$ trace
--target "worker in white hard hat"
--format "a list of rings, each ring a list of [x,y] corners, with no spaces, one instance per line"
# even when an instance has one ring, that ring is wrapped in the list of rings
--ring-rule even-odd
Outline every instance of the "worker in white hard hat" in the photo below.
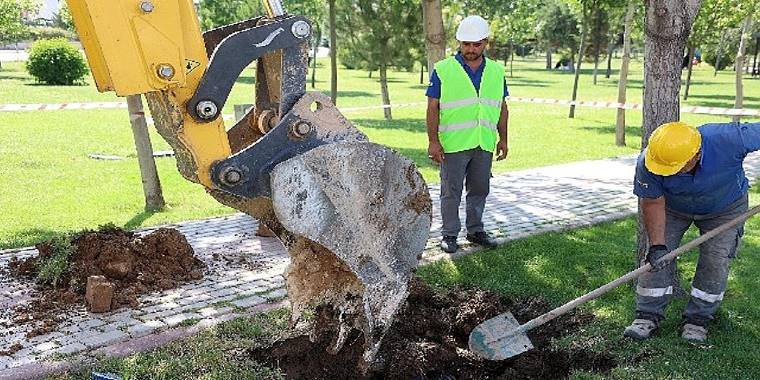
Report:
[[[464,185],[466,185],[466,240],[491,249],[497,244],[485,231],[482,218],[489,189],[493,154],[497,153],[497,160],[505,160],[508,150],[508,109],[504,99],[508,94],[504,66],[484,56],[490,32],[488,24],[481,16],[468,16],[460,24],[455,35],[460,44],[458,52],[453,56],[436,63],[426,94],[428,98],[427,114],[428,152],[429,158],[440,165],[441,188],[442,240],[440,246],[443,251],[453,254],[459,248],[457,241],[461,226],[458,210]]]

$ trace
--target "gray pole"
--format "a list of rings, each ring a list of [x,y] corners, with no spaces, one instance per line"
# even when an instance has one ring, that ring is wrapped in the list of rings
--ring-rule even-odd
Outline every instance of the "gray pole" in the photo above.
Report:
[[[163,209],[165,204],[155,163],[146,120],[140,95],[131,95],[127,97],[128,110],[137,153],[145,199],[145,211],[157,211]]]

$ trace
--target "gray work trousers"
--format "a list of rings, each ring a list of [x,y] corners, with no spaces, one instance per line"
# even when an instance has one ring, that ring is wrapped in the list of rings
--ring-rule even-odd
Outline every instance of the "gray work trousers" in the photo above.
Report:
[[[443,162],[440,169],[441,185],[441,192],[442,236],[457,236],[461,228],[461,224],[458,212],[464,183],[467,191],[466,198],[466,224],[467,232],[471,234],[484,231],[482,217],[486,202],[486,198],[489,193],[492,161],[493,154],[478,148],[454,153],[445,153]]]
[[[703,243],[699,248],[699,257],[690,295],[690,299],[683,313],[684,321],[704,327],[712,319],[723,298],[727,283],[730,262],[736,255],[743,231],[744,223],[741,223]],[[648,272],[639,277],[638,284],[636,289],[637,317],[658,321],[664,319],[664,312],[673,295],[673,279],[677,263],[672,262],[665,268],[656,272]],[[679,247],[683,236],[692,223],[696,225],[701,235],[735,218],[748,210],[748,199],[746,194],[721,212],[705,215],[690,215],[666,209],[666,245],[671,250]]]

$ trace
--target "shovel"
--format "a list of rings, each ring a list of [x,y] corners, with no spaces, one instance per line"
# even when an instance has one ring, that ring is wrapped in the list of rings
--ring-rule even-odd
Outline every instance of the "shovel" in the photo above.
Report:
[[[559,316],[564,314],[587,302],[597,298],[613,289],[638,277],[652,268],[651,264],[647,263],[615,280],[529,321],[521,325],[510,312],[505,312],[482,323],[473,330],[469,337],[469,349],[478,356],[490,360],[503,360],[530,350],[533,346],[526,332],[544,324]],[[760,204],[732,220],[706,233],[662,257],[658,262],[671,261],[683,253],[697,246],[760,212]]]

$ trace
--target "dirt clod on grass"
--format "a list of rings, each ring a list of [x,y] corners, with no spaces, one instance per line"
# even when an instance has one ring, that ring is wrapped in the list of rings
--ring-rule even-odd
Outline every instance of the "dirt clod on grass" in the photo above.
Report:
[[[55,311],[68,308],[76,304],[83,304],[87,282],[89,276],[103,276],[114,285],[114,294],[111,304],[111,311],[126,306],[135,307],[139,304],[137,297],[141,294],[153,291],[171,289],[184,282],[202,279],[206,264],[194,256],[194,252],[184,236],[177,229],[163,228],[141,237],[119,228],[108,228],[97,231],[90,231],[76,235],[71,241],[72,252],[68,260],[68,269],[64,270],[55,284],[41,284],[37,287],[39,297],[17,309],[14,323],[35,322],[40,325],[27,334],[31,336],[43,334],[55,328],[58,321]],[[56,248],[50,240],[36,245],[40,255],[23,260],[11,260],[9,267],[12,276],[37,278],[42,264],[56,254]]]
[[[419,279],[414,279],[410,287],[410,296],[385,337],[376,362],[365,374],[362,370],[363,337],[355,331],[342,350],[334,356],[325,351],[331,342],[329,333],[317,338],[313,344],[307,335],[297,335],[266,346],[250,349],[250,355],[255,360],[281,369],[288,378],[311,379],[325,378],[336,379],[487,379],[550,379],[567,378],[573,370],[606,372],[618,365],[611,356],[582,350],[574,351],[560,351],[550,347],[551,339],[565,335],[590,322],[593,316],[572,312],[528,333],[536,349],[503,361],[485,361],[469,353],[467,344],[469,333],[480,323],[507,310],[511,311],[519,321],[524,322],[551,309],[544,299],[531,298],[512,303],[493,293],[478,290],[453,290],[445,293],[435,292]],[[315,323],[321,323],[322,319],[319,312],[315,318]]]

